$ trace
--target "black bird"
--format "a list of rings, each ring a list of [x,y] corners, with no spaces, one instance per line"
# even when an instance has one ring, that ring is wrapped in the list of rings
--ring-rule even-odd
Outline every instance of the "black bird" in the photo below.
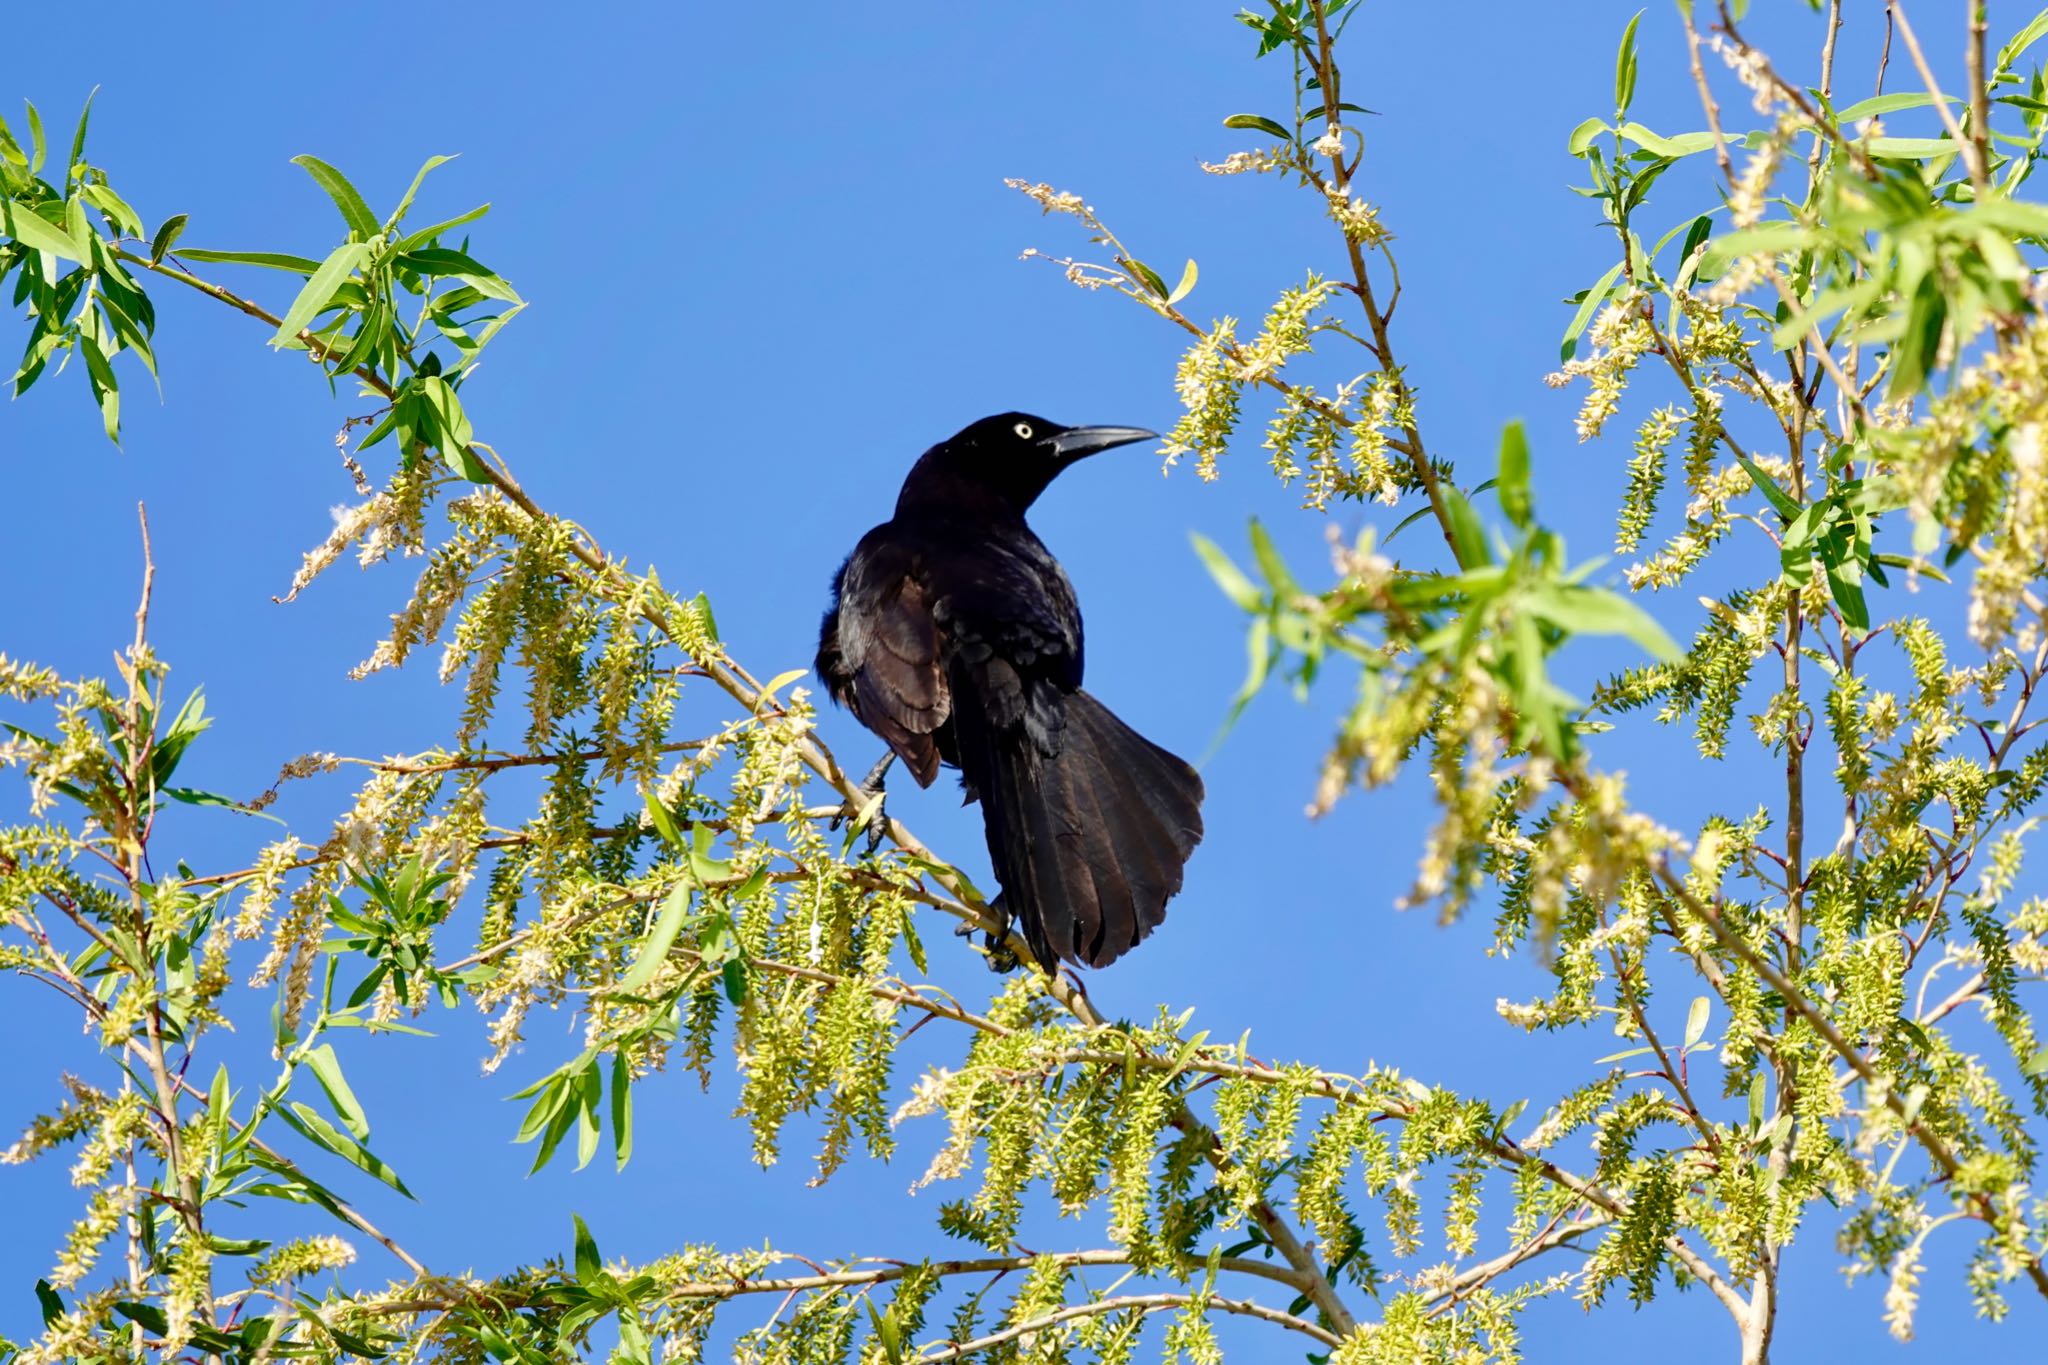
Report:
[[[1063,569],[1025,522],[1025,512],[1056,476],[1085,456],[1156,435],[1129,427],[1063,427],[1026,413],[986,417],[924,453],[903,483],[893,519],[869,531],[840,568],[822,625],[816,668],[835,698],[891,748],[864,785],[877,792],[890,761],[900,757],[922,787],[932,784],[942,763],[958,767],[967,800],[982,803],[989,852],[1002,892],[994,908],[1016,918],[1039,965],[1050,972],[1060,960],[1102,967],[1128,951],[1164,920],[1166,901],[1181,889],[1184,863],[1202,835],[1202,781],[1188,763],[1141,737],[1083,689],[1083,630],[1075,594]]]

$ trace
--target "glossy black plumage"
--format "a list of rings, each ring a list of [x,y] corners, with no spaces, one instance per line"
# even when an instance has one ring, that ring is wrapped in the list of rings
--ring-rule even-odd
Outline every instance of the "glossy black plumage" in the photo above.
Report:
[[[892,519],[868,532],[841,567],[821,630],[817,669],[835,698],[887,744],[923,787],[932,784],[942,763],[958,767],[968,799],[981,801],[992,864],[1003,891],[997,905],[1015,917],[1036,959],[1049,970],[1060,960],[1102,967],[1129,950],[1164,919],[1166,902],[1182,885],[1182,867],[1201,835],[1202,780],[1186,763],[1129,728],[1082,687],[1084,652],[1081,613],[1063,569],[1025,523],[1024,513],[1054,477],[1080,457],[1153,435],[1131,428],[1065,428],[1024,413],[985,418],[924,453],[905,481]]]

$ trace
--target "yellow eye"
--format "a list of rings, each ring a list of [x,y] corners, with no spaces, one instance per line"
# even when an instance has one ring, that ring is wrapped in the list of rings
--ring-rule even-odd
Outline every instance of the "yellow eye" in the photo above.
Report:
[[[1027,440],[1031,439],[1034,433],[1031,424],[1020,422],[1013,427],[1013,431],[1019,438]]]

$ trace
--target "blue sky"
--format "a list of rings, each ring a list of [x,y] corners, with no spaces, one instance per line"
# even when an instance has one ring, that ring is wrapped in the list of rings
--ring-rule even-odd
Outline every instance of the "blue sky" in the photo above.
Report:
[[[493,202],[473,248],[532,300],[465,393],[475,422],[540,501],[678,589],[710,593],[730,647],[762,677],[809,661],[829,576],[922,448],[981,414],[1018,407],[1062,421],[1170,426],[1177,334],[1137,307],[1077,292],[1018,252],[1086,245],[1001,184],[1015,175],[1081,192],[1155,268],[1201,263],[1192,314],[1255,316],[1308,266],[1333,267],[1329,226],[1274,185],[1202,175],[1197,164],[1248,144],[1221,117],[1284,108],[1286,78],[1220,4],[1046,1],[1028,6],[781,6],[767,25],[741,10],[678,6],[500,7],[473,19],[379,5],[201,10],[93,42],[65,28],[0,48],[0,97],[31,96],[58,129],[98,84],[90,156],[150,222],[187,211],[186,245],[322,253],[337,237],[331,206],[289,158],[308,151],[346,170],[375,206],[389,204],[429,153],[463,153],[431,181],[422,214]],[[289,608],[272,603],[349,490],[331,441],[349,406],[263,343],[263,328],[168,285],[158,290],[163,402],[130,372],[123,451],[103,443],[80,374],[60,375],[0,413],[0,647],[74,673],[103,671],[128,632],[139,566],[133,505],[148,501],[158,564],[154,636],[182,685],[204,684],[218,724],[188,765],[199,786],[249,796],[300,752],[396,753],[434,744],[456,707],[426,671],[347,682],[410,585],[401,572],[339,569]],[[1614,42],[1633,5],[1580,0],[1571,5],[1371,6],[1353,31],[1346,95],[1372,107],[1365,189],[1397,232],[1406,292],[1395,330],[1431,446],[1487,476],[1504,420],[1530,423],[1539,505],[1587,557],[1606,548],[1629,429],[1579,448],[1571,397],[1544,388],[1572,294],[1612,260],[1563,142],[1579,119],[1609,112]],[[1418,784],[1351,798],[1318,824],[1302,817],[1342,685],[1301,704],[1263,696],[1206,767],[1208,836],[1163,932],[1090,988],[1110,1014],[1195,1006],[1198,1027],[1348,1071],[1372,1059],[1469,1092],[1542,1104],[1615,1045],[1602,1033],[1528,1038],[1494,1018],[1493,1001],[1540,990],[1536,965],[1484,957],[1488,923],[1397,912],[1429,814]],[[857,1166],[813,1191],[799,1122],[784,1165],[752,1169],[726,1079],[707,1098],[673,1075],[640,1088],[639,1155],[625,1174],[558,1167],[528,1181],[507,1095],[578,1048],[565,1017],[531,1026],[525,1051],[488,1079],[477,1021],[448,1015],[436,1040],[374,1040],[351,1068],[387,1156],[424,1202],[365,1196],[367,1210],[438,1269],[483,1271],[566,1250],[569,1210],[582,1212],[608,1253],[650,1257],[681,1242],[773,1243],[812,1256],[941,1254],[933,1197],[901,1198],[938,1136],[912,1127],[893,1167]],[[1188,549],[1190,531],[1238,549],[1257,514],[1304,569],[1320,564],[1322,521],[1273,484],[1253,438],[1212,487],[1161,470],[1143,445],[1089,462],[1041,501],[1033,523],[1066,564],[1088,613],[1090,687],[1150,737],[1193,758],[1206,750],[1242,672],[1241,624]],[[1529,1358],[1728,1359],[1733,1331],[1705,1294],[1666,1294],[1647,1312],[1544,1304],[1526,1318]],[[1789,1263],[1780,1358],[1908,1355],[1883,1335],[1877,1286],[1842,1287],[1820,1208]],[[1634,731],[1600,756],[1672,824],[1753,803],[1757,753],[1701,766],[1683,734]],[[0,1171],[0,1333],[22,1336],[74,1203],[55,1166]],[[24,983],[7,986],[0,1017],[17,1050],[0,1088],[0,1134],[54,1101],[57,1065],[90,1065],[73,1018]],[[2044,1308],[2020,1299],[2003,1332],[1976,1323],[1938,1246],[1916,1354],[2021,1360]],[[1639,118],[1663,132],[1699,126],[1669,5],[1645,15]],[[983,867],[977,812],[901,783],[891,811],[968,868]],[[215,815],[164,831],[222,867],[262,835]],[[346,791],[337,778],[293,789],[280,809],[315,837]],[[875,743],[839,712],[823,728],[849,766],[864,767]],[[937,974],[981,991],[980,967],[932,933]],[[1670,221],[1713,202],[1703,180],[1661,191]],[[1816,25],[1782,0],[1760,21],[1808,46]],[[1097,1244],[1093,1222],[1035,1228],[1043,1247]],[[1691,629],[1688,595],[1655,605],[1676,634]],[[1391,524],[1383,509],[1343,509],[1340,525]],[[279,276],[234,281],[279,305]],[[1666,986],[1674,1027],[1690,982]],[[1589,647],[1580,669],[1625,658]],[[2025,16],[1995,4],[1993,31]],[[261,1039],[222,1044],[253,1060]]]

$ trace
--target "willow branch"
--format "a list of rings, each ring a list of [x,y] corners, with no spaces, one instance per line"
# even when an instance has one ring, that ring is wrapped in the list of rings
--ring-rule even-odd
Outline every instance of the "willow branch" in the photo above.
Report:
[[[1156,1293],[1113,1297],[1067,1307],[976,1339],[923,1349],[907,1359],[907,1365],[929,1365],[966,1358],[1066,1322],[1120,1312],[1154,1313],[1197,1306],[1277,1324],[1331,1347],[1341,1346],[1343,1337],[1296,1316],[1249,1300],[1235,1300],[1220,1296],[1179,1293]]]

